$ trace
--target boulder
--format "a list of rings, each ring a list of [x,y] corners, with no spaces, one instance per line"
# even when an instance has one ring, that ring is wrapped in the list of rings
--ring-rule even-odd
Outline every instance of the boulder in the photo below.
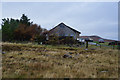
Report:
[[[5,54],[7,52],[2,52],[2,54]]]
[[[89,50],[87,48],[84,50]]]
[[[18,53],[18,55],[22,55],[22,53]]]
[[[22,57],[21,56],[21,60],[24,60],[26,58]]]
[[[8,57],[11,58],[13,58],[13,56]]]
[[[97,50],[95,48],[91,48],[91,50]]]
[[[64,53],[63,58],[72,58],[72,56],[67,54],[65,54]]]
[[[71,52],[69,52],[69,54],[74,54]]]

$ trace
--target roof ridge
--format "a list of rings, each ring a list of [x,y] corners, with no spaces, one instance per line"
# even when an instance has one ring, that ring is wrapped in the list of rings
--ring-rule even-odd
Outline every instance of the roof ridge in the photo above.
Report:
[[[81,32],[80,32],[75,29],[74,29],[62,22],[61,23],[56,26],[58,26],[62,24],[71,29],[75,31],[76,32],[80,33],[81,35]]]
[[[53,28],[48,31],[50,31],[56,28],[56,27],[61,25],[62,24],[76,32],[78,32],[80,34],[82,33],[66,25],[66,24],[62,22],[60,23],[56,26]]]

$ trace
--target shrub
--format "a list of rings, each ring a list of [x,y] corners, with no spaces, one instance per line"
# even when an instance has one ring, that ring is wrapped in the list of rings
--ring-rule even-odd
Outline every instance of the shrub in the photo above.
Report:
[[[76,41],[73,37],[69,36],[65,37],[66,36],[59,36],[59,37],[55,35],[51,35],[53,36],[49,36],[49,40],[45,43],[48,44],[54,45],[59,44],[74,44],[78,43],[77,40]]]
[[[62,43],[67,44],[75,44],[75,39],[73,39],[73,37],[68,36],[64,38],[62,39],[64,40],[61,40]]]
[[[49,36],[49,40],[45,42],[48,44],[53,45],[59,44],[59,37],[55,36],[51,35],[53,36]]]
[[[46,36],[42,35],[38,35],[40,36],[36,36],[36,43],[37,41],[39,45],[41,42],[44,44],[46,40]]]

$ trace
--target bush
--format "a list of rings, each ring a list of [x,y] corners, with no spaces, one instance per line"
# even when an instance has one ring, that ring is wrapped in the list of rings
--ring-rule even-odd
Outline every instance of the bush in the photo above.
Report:
[[[59,37],[55,36],[49,36],[49,40],[45,42],[47,43],[46,44],[54,45],[59,44]]]
[[[46,40],[46,36],[42,35],[38,35],[40,36],[36,36],[36,43],[37,41],[39,45],[41,42],[44,44]]]
[[[78,41],[73,38],[74,37],[68,36],[63,36],[52,35],[48,37],[50,38],[48,39],[50,40],[46,41],[46,44],[54,45],[59,44],[65,44],[63,45],[68,44],[72,44],[70,45],[74,44],[78,44]]]
[[[45,43],[54,45],[59,44],[74,44],[78,42],[72,38],[74,37],[67,37],[61,36],[63,37],[54,36],[50,36],[48,41]]]
[[[66,36],[68,37],[65,37],[59,41],[64,44],[75,44],[76,40],[75,42],[75,38],[74,40],[73,37],[72,37]]]

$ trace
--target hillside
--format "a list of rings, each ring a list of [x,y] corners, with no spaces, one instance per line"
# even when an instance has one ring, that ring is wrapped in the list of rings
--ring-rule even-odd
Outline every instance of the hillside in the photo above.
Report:
[[[103,39],[105,42],[112,42],[117,40],[105,39],[104,38],[97,36],[80,36],[80,38],[92,38],[94,42],[95,41],[99,41],[99,39]]]

